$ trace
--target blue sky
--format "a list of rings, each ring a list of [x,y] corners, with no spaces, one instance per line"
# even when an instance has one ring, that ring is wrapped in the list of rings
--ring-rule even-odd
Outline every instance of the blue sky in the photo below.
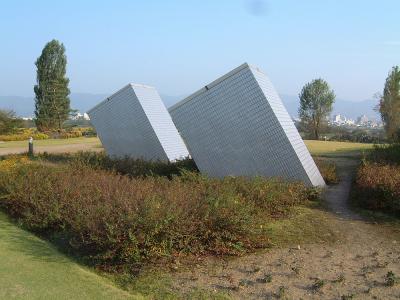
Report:
[[[34,63],[46,42],[54,38],[63,42],[67,50],[70,87],[73,92],[111,93],[131,81],[155,86],[163,95],[185,95],[191,93],[245,61],[258,66],[266,72],[280,93],[296,95],[305,83],[319,76],[327,80],[339,98],[356,101],[371,98],[377,92],[381,91],[388,72],[393,65],[400,64],[400,0],[388,0],[314,0],[268,0],[160,1],[153,0],[141,1],[40,1],[2,0],[0,11],[0,95],[32,96],[36,76]]]

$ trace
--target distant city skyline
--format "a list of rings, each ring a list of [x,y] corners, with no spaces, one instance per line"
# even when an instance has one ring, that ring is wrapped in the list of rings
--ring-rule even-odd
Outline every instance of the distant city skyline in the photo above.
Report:
[[[157,87],[161,94],[176,96],[187,95],[241,63],[246,62],[257,65],[267,74],[280,94],[297,95],[305,83],[319,77],[325,78],[335,91],[338,98],[359,101],[372,98],[376,92],[382,92],[385,79],[392,66],[399,64],[400,36],[398,21],[399,1],[391,0],[378,1],[289,1],[235,0],[207,1],[123,1],[101,2],[92,0],[60,2],[43,1],[3,1],[0,13],[0,32],[3,42],[0,51],[0,96],[32,96],[36,76],[34,63],[46,43],[55,37],[66,45],[68,60],[67,70],[71,91],[78,93],[109,94],[129,82],[143,83]]]

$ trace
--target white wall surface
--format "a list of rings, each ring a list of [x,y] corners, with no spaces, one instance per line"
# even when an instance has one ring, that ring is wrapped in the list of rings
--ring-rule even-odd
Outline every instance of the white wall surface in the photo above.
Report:
[[[325,184],[314,162],[277,93],[266,75],[257,68],[243,64],[170,108],[169,111],[175,124],[178,129],[199,169],[210,176],[219,177],[230,175],[241,176],[276,176],[291,180],[297,180],[302,181],[308,185],[321,186]]]
[[[155,88],[137,84],[129,84],[91,109],[88,113],[102,143],[107,153],[111,156],[121,157],[126,156],[148,160],[156,160],[171,161],[188,156],[188,152],[164,104]]]

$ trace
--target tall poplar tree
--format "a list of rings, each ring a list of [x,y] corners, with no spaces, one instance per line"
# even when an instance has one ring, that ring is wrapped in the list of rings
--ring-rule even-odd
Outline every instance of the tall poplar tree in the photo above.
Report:
[[[35,96],[35,121],[37,128],[41,131],[61,129],[63,122],[68,119],[71,110],[69,97],[70,91],[68,87],[69,80],[66,76],[66,70],[67,58],[65,54],[65,46],[57,40],[53,40],[46,44],[41,54],[35,62],[37,69],[37,83],[34,87]]]
[[[379,109],[383,123],[384,123],[386,134],[389,140],[393,142],[400,142],[400,70],[399,66],[393,67],[386,80],[383,94],[380,99]]]

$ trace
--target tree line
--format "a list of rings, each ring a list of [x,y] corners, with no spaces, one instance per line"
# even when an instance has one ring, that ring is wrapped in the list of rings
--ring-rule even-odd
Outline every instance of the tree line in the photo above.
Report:
[[[36,84],[34,87],[35,99],[35,116],[34,121],[36,126],[39,131],[45,131],[60,130],[65,122],[73,111],[70,106],[69,91],[69,80],[66,76],[67,59],[65,46],[57,40],[52,40],[46,44],[35,63],[37,69]],[[315,139],[319,139],[322,130],[326,127],[328,118],[332,111],[333,105],[335,101],[335,94],[326,81],[320,78],[305,84],[299,95],[300,102],[299,115],[301,122],[301,126],[308,135]],[[389,73],[385,83],[383,92],[379,97],[379,103],[378,107],[388,140],[395,142],[400,142],[400,68],[396,65]],[[9,132],[21,124],[17,119],[12,111],[8,111],[0,110],[0,135]]]
[[[327,121],[332,110],[335,99],[334,91],[330,88],[327,82],[322,79],[316,79],[305,85],[299,95],[300,101],[299,116],[301,120],[301,125],[303,129],[315,139],[319,139],[321,131],[326,125]],[[389,142],[400,142],[400,68],[396,65],[388,74],[382,94],[378,96],[379,102],[377,109],[380,113],[384,126],[387,138]]]

